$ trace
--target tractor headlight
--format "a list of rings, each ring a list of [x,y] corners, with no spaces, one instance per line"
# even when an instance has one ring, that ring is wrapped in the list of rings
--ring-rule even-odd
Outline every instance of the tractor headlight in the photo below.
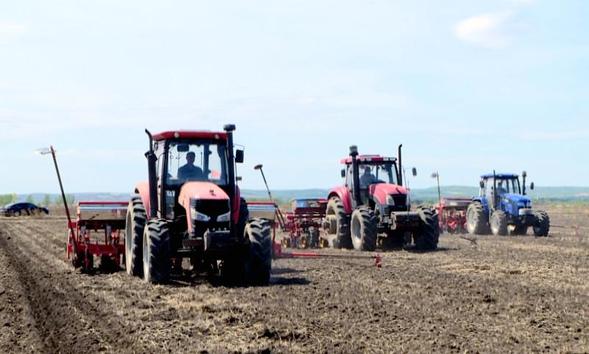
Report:
[[[192,220],[203,222],[207,222],[210,221],[211,218],[207,215],[199,212],[193,207],[191,207]]]
[[[231,212],[227,212],[227,213],[220,215],[217,218],[217,222],[229,222],[230,220],[230,216]]]
[[[386,202],[387,205],[395,205],[395,203],[394,199],[392,195],[387,195]]]

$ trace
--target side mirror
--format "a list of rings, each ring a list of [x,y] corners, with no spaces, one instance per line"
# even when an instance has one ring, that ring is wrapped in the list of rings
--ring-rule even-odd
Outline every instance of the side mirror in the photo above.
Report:
[[[342,169],[341,172],[341,177],[344,178],[345,178],[346,174],[346,173],[345,169]]]
[[[243,163],[244,161],[244,151],[240,149],[239,149],[237,150],[236,151],[235,158],[235,162],[238,163]]]
[[[236,181],[238,182],[242,181],[242,176],[236,176]]]
[[[533,181],[530,185],[530,190],[534,190],[534,186],[535,186]]]
[[[415,178],[417,175],[417,170],[414,166],[412,169],[412,174]]]
[[[485,188],[485,184],[484,181],[481,180],[479,184],[480,188],[483,189]]]

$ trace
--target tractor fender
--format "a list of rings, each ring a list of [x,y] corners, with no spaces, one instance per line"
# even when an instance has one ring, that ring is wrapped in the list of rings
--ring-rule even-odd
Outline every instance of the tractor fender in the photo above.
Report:
[[[333,197],[337,197],[341,200],[344,207],[344,210],[346,214],[351,214],[352,212],[352,207],[351,194],[347,187],[343,186],[339,186],[341,187],[337,187],[330,190],[328,196],[328,200]]]
[[[192,227],[190,207],[191,200],[195,199],[202,200],[225,200],[229,201],[229,197],[225,191],[215,184],[210,182],[198,182],[194,181],[185,183],[181,188],[178,198],[178,204],[182,206],[186,210],[186,214],[188,230],[190,232],[192,231]]]
[[[369,186],[369,193],[377,204],[383,205],[387,205],[386,200],[388,195],[407,195],[408,193],[407,189],[404,187],[392,184],[382,183],[374,184]]]
[[[138,183],[135,187],[135,193],[140,195],[141,200],[146,211],[147,216],[147,220],[151,218],[150,211],[150,201],[149,186],[149,182],[147,181],[143,181]]]

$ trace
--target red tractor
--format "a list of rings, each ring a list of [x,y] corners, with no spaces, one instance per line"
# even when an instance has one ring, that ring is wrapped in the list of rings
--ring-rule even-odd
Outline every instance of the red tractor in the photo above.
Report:
[[[401,158],[401,144],[398,150],[398,158],[375,155],[358,155],[357,146],[350,146],[350,156],[340,161],[346,167],[340,172],[345,181],[344,185],[329,191],[324,227],[329,235],[329,242],[333,247],[372,251],[379,245],[384,248],[402,247],[414,242],[416,249],[423,250],[432,250],[437,248],[439,233],[438,216],[434,209],[418,208],[412,212],[407,190],[403,185]]]
[[[267,285],[270,277],[272,244],[270,224],[262,219],[250,219],[247,206],[236,183],[236,163],[243,163],[243,150],[234,150],[233,137],[234,125],[226,125],[223,132],[197,131],[168,131],[153,135],[146,130],[149,137],[149,149],[146,154],[148,165],[148,181],[137,184],[127,210],[125,241],[125,255],[126,269],[129,274],[143,277],[145,281],[152,283],[163,283],[169,280],[171,271],[183,271],[183,260],[190,260],[191,269],[199,273],[220,274],[226,283],[238,285]]]

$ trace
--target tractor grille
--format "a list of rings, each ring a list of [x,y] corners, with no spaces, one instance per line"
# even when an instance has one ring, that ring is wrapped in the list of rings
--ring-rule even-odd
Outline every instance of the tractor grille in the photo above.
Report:
[[[211,218],[209,222],[193,221],[193,236],[198,237],[202,237],[207,230],[229,229],[229,222],[217,222],[217,217],[228,212],[229,210],[229,202],[226,200],[194,200],[193,205],[197,211],[206,215]]]
[[[209,216],[213,222],[219,215],[227,213],[229,210],[229,204],[227,200],[196,200],[192,203],[194,203],[195,209],[199,212]]]

